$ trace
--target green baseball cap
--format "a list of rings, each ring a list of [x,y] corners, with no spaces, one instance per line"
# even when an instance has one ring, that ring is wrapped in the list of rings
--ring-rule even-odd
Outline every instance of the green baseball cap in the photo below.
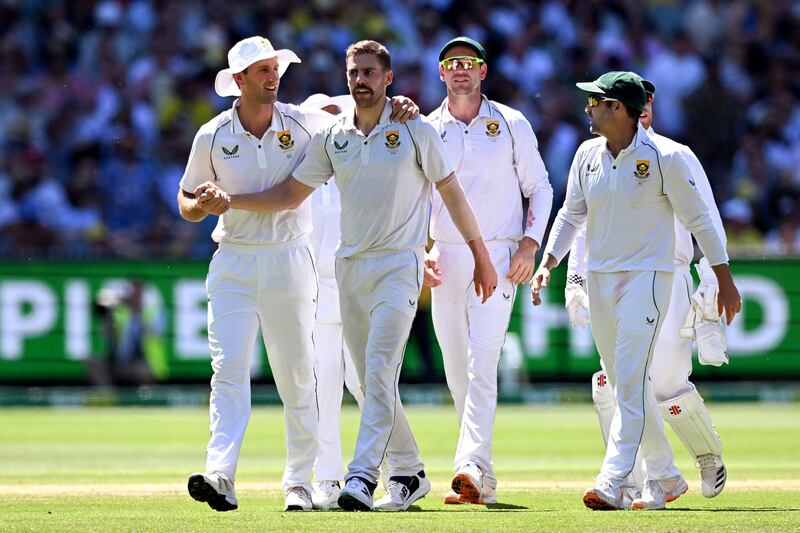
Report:
[[[612,71],[604,74],[592,82],[581,82],[575,84],[579,89],[591,93],[601,94],[620,101],[626,105],[636,110],[641,111],[647,103],[646,91],[641,78],[638,74],[632,72],[620,71]]]
[[[459,36],[449,41],[444,45],[439,54],[439,61],[442,61],[447,51],[457,45],[461,45],[469,47],[475,50],[478,58],[486,62],[486,53],[484,47],[477,41],[465,36]]]

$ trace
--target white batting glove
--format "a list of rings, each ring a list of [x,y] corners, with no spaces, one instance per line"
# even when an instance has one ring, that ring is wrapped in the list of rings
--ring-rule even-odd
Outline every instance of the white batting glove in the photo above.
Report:
[[[589,321],[588,296],[581,283],[573,283],[568,281],[565,290],[565,306],[568,312],[571,323],[573,327],[578,327],[585,329]]]
[[[717,278],[707,259],[704,257],[694,266],[700,278],[700,284],[693,297],[698,295],[703,302],[699,310],[702,314],[703,319],[710,321],[718,320],[720,316],[718,309],[717,299],[719,287]]]

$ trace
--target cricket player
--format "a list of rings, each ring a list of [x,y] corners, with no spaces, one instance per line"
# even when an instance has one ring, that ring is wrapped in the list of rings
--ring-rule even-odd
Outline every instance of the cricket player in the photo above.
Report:
[[[332,122],[331,114],[276,102],[281,77],[291,63],[301,62],[292,50],[276,50],[266,38],[256,36],[239,41],[228,53],[229,67],[218,72],[214,88],[220,96],[238,96],[231,107],[201,127],[195,138],[178,195],[179,212],[186,220],[198,222],[210,214],[221,215],[211,237],[220,245],[210,264],[206,283],[208,294],[208,333],[213,369],[210,400],[210,431],[205,472],[190,475],[188,486],[190,496],[220,512],[238,508],[234,485],[238,457],[250,413],[249,358],[260,327],[275,382],[285,408],[287,461],[283,479],[285,510],[311,510],[311,474],[316,452],[318,405],[315,390],[312,337],[317,294],[315,265],[307,237],[312,226],[308,203],[294,210],[271,214],[254,213],[231,206],[230,194],[256,192],[286,180],[298,165],[313,133]]]
[[[651,137],[638,121],[647,99],[640,76],[629,72],[608,72],[593,82],[577,83],[578,88],[590,93],[585,111],[590,119],[590,131],[601,136],[581,144],[570,168],[565,202],[554,222],[543,261],[533,279],[534,291],[547,286],[551,271],[568,252],[581,226],[586,223],[587,281],[592,332],[616,402],[605,458],[594,487],[584,492],[584,504],[591,509],[622,509],[622,485],[635,467],[638,452],[643,456],[646,478],[641,497],[633,500],[632,509],[659,509],[685,492],[688,486],[674,464],[673,451],[665,435],[661,417],[648,376],[653,348],[667,312],[673,283],[675,247],[674,216],[694,235],[718,279],[718,308],[729,324],[742,305],[727,264],[727,255],[685,160],[674,143],[665,143]]]
[[[434,126],[422,118],[401,125],[390,119],[385,90],[393,79],[389,51],[376,41],[360,41],[347,48],[346,67],[348,86],[356,106],[354,114],[342,115],[338,122],[315,135],[303,161],[290,180],[261,193],[232,196],[232,206],[262,212],[273,212],[297,206],[333,174],[341,193],[341,241],[337,251],[336,270],[345,340],[351,351],[365,395],[355,452],[338,503],[344,510],[403,510],[428,493],[431,487],[398,395],[398,382],[404,351],[423,281],[423,255],[427,237],[432,182],[435,184],[457,227],[474,254],[474,290],[484,301],[491,297],[497,285],[497,276],[473,213],[448,160],[445,148]],[[385,453],[390,475],[385,496],[373,504],[373,495]]]
[[[447,98],[428,118],[438,131],[476,217],[499,278],[498,293],[484,304],[470,291],[473,263],[469,248],[451,218],[439,194],[434,192],[431,234],[436,243],[426,261],[428,279],[432,281],[432,318],[438,341],[442,351],[447,381],[460,423],[460,433],[454,461],[455,474],[444,503],[496,503],[496,481],[492,459],[492,436],[497,400],[497,369],[514,302],[517,284],[528,282],[533,274],[535,254],[539,248],[549,217],[553,194],[531,125],[519,111],[490,100],[481,94],[481,82],[487,74],[485,47],[473,39],[462,36],[445,43],[439,54],[439,74],[447,89]],[[528,212],[523,213],[522,196],[529,198]]]
[[[693,283],[689,269],[694,253],[691,235],[676,217],[675,224],[676,245],[675,252],[675,273],[669,307],[664,319],[664,323],[653,350],[653,357],[649,374],[660,412],[695,459],[701,475],[701,491],[705,497],[713,498],[723,490],[727,476],[722,457],[722,443],[713,426],[710,414],[697,390],[689,379],[692,369],[692,341],[680,332],[692,307],[692,300],[705,301],[703,308],[713,309],[712,321],[718,322],[716,299],[718,288],[716,277],[704,257],[696,267],[700,275],[700,286],[691,297]],[[585,249],[585,232],[581,230],[570,252],[565,293],[566,306],[573,326],[586,327],[588,313],[588,299],[584,287],[586,276]],[[715,229],[724,246],[727,242],[720,215],[715,203],[710,183],[699,161],[691,149],[683,144],[674,148],[681,152],[689,167],[692,178],[709,212]],[[614,397],[605,372],[601,369],[592,378],[593,399],[600,423],[604,442],[607,441],[615,407]],[[669,139],[655,133],[652,128],[655,86],[647,80],[642,80],[647,96],[647,102],[639,120],[650,136],[659,142],[670,143]],[[622,495],[632,500],[639,497],[644,481],[640,455],[638,463]]]
[[[316,481],[312,495],[312,502],[315,509],[326,510],[337,508],[340,491],[340,481],[344,476],[340,431],[340,415],[344,383],[360,407],[363,403],[363,395],[348,347],[344,341],[339,302],[339,291],[335,276],[335,251],[340,241],[340,193],[333,178],[312,192],[311,199],[313,228],[310,237],[317,267],[319,290],[317,304],[316,324],[314,330],[314,357],[320,415],[318,427],[317,452],[314,468]],[[308,98],[300,106],[324,110],[335,115],[343,112],[353,113],[354,103],[350,95],[330,97],[318,93]]]

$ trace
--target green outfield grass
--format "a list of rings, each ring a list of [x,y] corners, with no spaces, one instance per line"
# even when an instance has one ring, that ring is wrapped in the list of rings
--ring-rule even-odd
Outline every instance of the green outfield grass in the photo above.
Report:
[[[501,407],[496,418],[495,464],[499,485],[497,506],[446,506],[441,503],[452,473],[452,456],[458,435],[453,407],[412,407],[407,410],[434,487],[431,493],[408,513],[283,513],[279,486],[285,455],[282,414],[279,408],[258,408],[253,412],[237,475],[238,512],[218,513],[190,499],[184,487],[189,473],[203,468],[209,415],[203,409],[114,408],[64,409],[13,409],[0,411],[0,530],[5,531],[419,531],[623,531],[800,531],[800,408],[797,404],[722,404],[709,406],[724,442],[730,484],[719,498],[708,500],[700,496],[696,471],[682,446],[674,439],[677,461],[690,483],[690,492],[669,506],[667,512],[592,512],[583,507],[580,494],[591,483],[602,459],[602,447],[592,406],[584,405]],[[346,457],[352,452],[357,426],[358,412],[348,407],[343,416],[343,440]]]

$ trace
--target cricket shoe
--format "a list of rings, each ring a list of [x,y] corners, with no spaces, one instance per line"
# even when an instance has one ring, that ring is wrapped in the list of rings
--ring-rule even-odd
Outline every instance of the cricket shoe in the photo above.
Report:
[[[284,511],[311,511],[313,507],[311,497],[307,490],[301,486],[294,486],[289,488],[285,496]]]
[[[341,491],[338,500],[338,504],[340,508],[346,511],[373,511],[373,494],[376,487],[377,483],[370,482],[360,477],[352,477],[346,481],[345,486]]]
[[[391,476],[387,484],[388,488],[386,494],[375,503],[375,507],[381,510],[388,511],[403,511],[408,509],[412,503],[426,496],[431,489],[431,482],[426,476],[424,470],[420,470],[416,475],[408,476]]]
[[[631,509],[632,504],[634,500],[641,498],[642,490],[638,487],[632,484],[628,485],[623,485],[621,488],[621,507],[624,509]]]
[[[460,499],[464,500],[467,503],[480,503],[482,492],[482,478],[483,474],[478,465],[471,463],[467,463],[458,469],[451,483],[451,487],[454,493],[458,494]]]
[[[192,474],[189,478],[188,483],[188,491],[191,497],[197,501],[206,502],[213,510],[221,512],[234,510],[238,508],[238,501],[235,494],[234,486],[234,482],[224,474],[216,472],[204,473],[197,472]]]
[[[631,508],[639,510],[655,510],[664,509],[666,503],[673,501],[685,493],[688,489],[688,485],[683,476],[679,475],[675,477],[667,480],[650,480],[646,481],[641,497],[636,499],[632,503]]]
[[[474,504],[489,505],[497,503],[496,493],[496,489],[485,484],[483,484],[480,497],[477,501],[468,498],[461,494],[459,494],[454,491],[447,492],[444,499],[444,504]]]
[[[312,493],[311,499],[315,509],[324,510],[339,509],[338,500],[340,493],[340,484],[338,480],[325,480],[317,483],[317,484]]]
[[[707,498],[711,498],[715,497],[721,493],[726,483],[727,477],[726,468],[720,456],[712,454],[706,454],[697,457],[697,465],[700,469],[701,483],[701,490],[703,495]]]
[[[589,488],[584,492],[583,499],[585,506],[593,510],[618,510],[623,509],[622,498],[622,488],[621,481],[603,476],[602,475],[597,477],[595,487]]]

